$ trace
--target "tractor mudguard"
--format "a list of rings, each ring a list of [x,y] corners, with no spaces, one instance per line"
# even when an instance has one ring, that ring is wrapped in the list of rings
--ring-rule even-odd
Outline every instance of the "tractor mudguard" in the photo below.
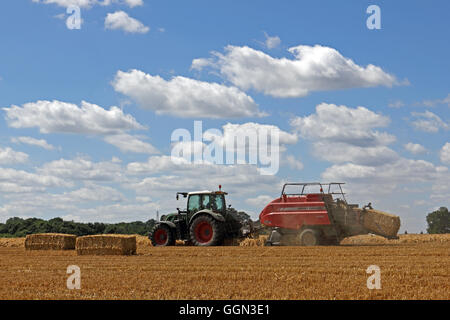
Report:
[[[170,221],[160,221],[156,224],[164,224],[168,226],[172,229],[176,229],[176,227],[175,223],[174,223]]]
[[[200,215],[204,214],[208,215],[212,217],[216,220],[221,222],[225,222],[225,218],[221,215],[210,210],[206,209],[199,211],[192,216],[189,221],[189,226],[194,220],[194,219]]]

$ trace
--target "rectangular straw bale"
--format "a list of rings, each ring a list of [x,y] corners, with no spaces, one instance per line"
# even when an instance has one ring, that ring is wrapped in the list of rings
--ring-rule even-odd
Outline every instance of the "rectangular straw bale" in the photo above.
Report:
[[[71,250],[75,249],[76,236],[69,234],[47,233],[43,233],[41,234],[35,234],[27,235],[25,241],[25,249],[30,250]]]
[[[387,237],[395,237],[400,227],[400,219],[398,216],[394,215],[381,211],[372,209],[365,210],[363,217],[363,226],[370,231],[374,232],[373,233]]]
[[[88,236],[78,237],[76,243],[76,250],[78,255],[129,255],[136,254],[136,236],[125,235],[107,234],[101,235],[94,235]]]

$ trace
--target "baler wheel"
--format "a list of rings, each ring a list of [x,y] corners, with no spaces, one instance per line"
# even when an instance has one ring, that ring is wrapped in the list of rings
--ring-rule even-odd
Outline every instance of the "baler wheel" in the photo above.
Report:
[[[175,238],[172,231],[169,226],[168,226],[164,224],[158,224],[157,223],[150,233],[149,237],[152,243],[152,245],[156,247],[161,246],[173,246],[175,243]]]
[[[222,243],[224,236],[222,223],[216,220],[212,217],[207,215],[201,215],[195,219],[192,223],[190,227],[190,238],[193,245],[198,246],[214,246],[219,245]]]
[[[312,229],[304,229],[300,234],[299,238],[300,240],[300,244],[303,246],[314,246],[319,244],[319,239],[318,235],[316,231]]]

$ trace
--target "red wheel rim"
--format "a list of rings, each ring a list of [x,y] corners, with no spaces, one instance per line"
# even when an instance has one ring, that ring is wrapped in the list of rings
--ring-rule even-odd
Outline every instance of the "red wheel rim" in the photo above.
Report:
[[[160,245],[164,245],[167,243],[168,237],[167,231],[163,229],[157,229],[154,235],[154,239],[156,243],[156,244]]]
[[[210,223],[203,221],[198,224],[195,228],[195,232],[196,240],[201,243],[205,243],[209,242],[212,238],[213,234],[213,229]]]

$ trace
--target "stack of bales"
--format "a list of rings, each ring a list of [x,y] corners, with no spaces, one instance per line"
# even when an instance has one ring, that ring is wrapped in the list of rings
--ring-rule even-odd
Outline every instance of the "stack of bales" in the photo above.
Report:
[[[71,250],[75,249],[76,237],[75,235],[66,234],[50,233],[45,233],[41,234],[37,234],[27,235],[25,241],[25,249],[30,250]]]
[[[136,254],[136,236],[124,235],[92,235],[90,236],[83,236],[77,238],[75,248],[78,255],[129,255]]]
[[[396,237],[398,231],[400,227],[400,219],[398,216],[394,215],[381,211],[372,209],[364,210],[363,217],[363,226],[368,230],[376,234],[384,236],[388,238]]]

